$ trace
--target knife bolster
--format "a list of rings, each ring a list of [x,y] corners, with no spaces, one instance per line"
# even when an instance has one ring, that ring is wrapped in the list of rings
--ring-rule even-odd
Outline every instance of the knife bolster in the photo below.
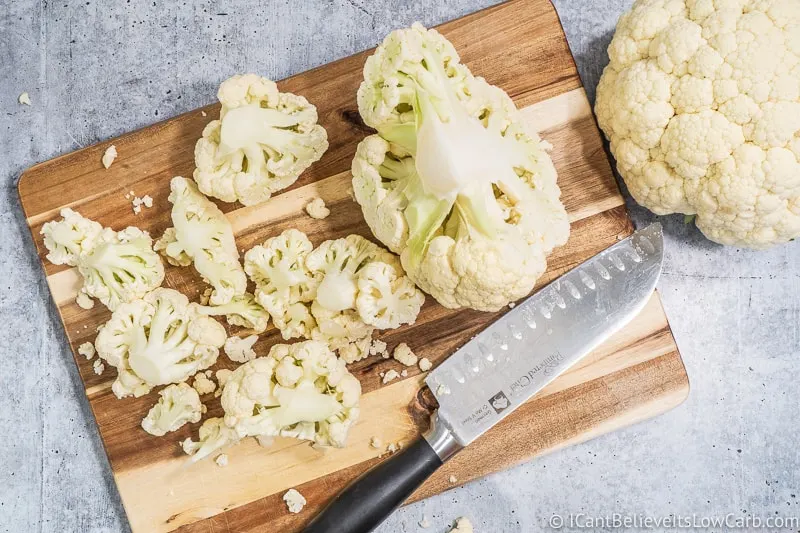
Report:
[[[439,416],[438,411],[432,415],[430,428],[423,436],[430,446],[441,460],[443,462],[448,460],[457,453],[463,449],[463,446],[458,442],[444,422]]]

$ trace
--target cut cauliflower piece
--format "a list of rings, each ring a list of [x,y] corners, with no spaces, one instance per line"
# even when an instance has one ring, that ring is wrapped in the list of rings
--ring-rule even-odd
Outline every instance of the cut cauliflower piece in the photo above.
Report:
[[[159,392],[160,397],[158,401],[150,410],[141,423],[142,428],[148,433],[155,436],[162,436],[169,432],[175,431],[187,423],[198,423],[202,415],[202,405],[197,391],[185,383],[169,385]]]
[[[800,3],[783,1],[691,2],[683,3],[664,0],[639,0],[621,17],[608,49],[610,61],[598,83],[595,110],[600,127],[608,138],[620,172],[635,200],[658,215],[681,213],[695,217],[695,224],[708,238],[718,243],[760,249],[800,237],[800,40]]]
[[[474,533],[473,525],[467,517],[461,517],[456,520],[455,524],[451,530],[450,529],[450,533]]]
[[[207,419],[202,425],[199,430],[198,441],[193,441],[189,438],[185,439],[181,444],[184,453],[191,456],[190,462],[193,463],[197,462],[228,446],[238,443],[239,439],[237,432],[226,426],[222,418],[215,417]]]
[[[244,295],[234,296],[228,303],[217,306],[204,306],[196,305],[198,313],[211,316],[225,315],[226,319],[229,324],[245,328],[251,329],[257,333],[261,333],[265,331],[268,325],[269,315],[265,309],[258,303],[252,294],[246,293]]]
[[[327,218],[330,214],[330,209],[326,207],[324,200],[321,198],[313,198],[305,207],[307,214],[311,217],[315,219],[321,220]]]
[[[554,247],[564,244],[569,234],[569,223],[556,181],[556,171],[546,151],[549,145],[528,129],[508,95],[469,72],[450,43],[437,32],[415,24],[410,28],[392,32],[367,60],[358,94],[359,111],[366,124],[378,130],[378,135],[367,137],[359,146],[352,166],[354,194],[374,235],[400,257],[408,277],[448,308],[468,307],[492,312],[528,294],[546,267],[546,257]]]
[[[158,247],[177,264],[183,264],[187,256],[193,259],[195,268],[214,289],[210,299],[211,305],[222,305],[228,303],[236,296],[244,296],[246,289],[247,279],[239,260],[239,253],[235,243],[232,227],[222,211],[199,191],[195,183],[178,175],[170,181],[171,193],[168,200],[173,204],[171,216],[175,232],[166,233]]]
[[[118,370],[118,376],[111,388],[118,399],[129,395],[140,396],[147,393],[155,386],[182,382],[200,370],[207,368],[216,362],[220,347],[225,343],[226,335],[223,326],[210,317],[194,314],[186,296],[172,289],[158,288],[139,299],[119,306],[99,332],[95,345],[99,356]]]
[[[238,201],[247,206],[265,202],[273,193],[292,185],[304,170],[319,159],[328,147],[326,130],[317,123],[317,109],[301,96],[279,92],[275,83],[268,79],[254,74],[236,75],[221,84],[217,95],[221,103],[220,120],[214,120],[207,125],[195,147],[195,165],[194,178],[203,193],[228,202]]]
[[[164,267],[157,253],[153,250],[152,240],[148,234],[134,227],[129,227],[117,233],[107,228],[99,235],[90,251],[81,255],[78,260],[78,269],[84,280],[82,291],[91,297],[96,298],[112,311],[123,303],[132,301],[143,296],[160,285],[164,278]]]
[[[105,169],[111,168],[110,167],[117,157],[118,155],[115,145],[112,145],[105,150],[101,160]]]
[[[96,352],[94,345],[88,341],[81,344],[78,349],[78,353],[83,356],[88,360],[90,360],[95,356]]]
[[[281,436],[313,441],[318,445],[343,447],[349,429],[358,417],[361,388],[357,379],[348,372],[345,364],[322,342],[307,341],[288,345],[274,345],[267,357],[257,358],[237,368],[226,383],[222,396],[225,424],[236,431],[240,438],[251,436]]]
[[[96,242],[103,230],[103,226],[96,222],[86,218],[69,208],[64,208],[59,212],[63,220],[46,222],[39,233],[44,236],[44,244],[48,251],[46,258],[52,263],[57,265],[64,264],[77,267],[79,257],[87,253],[95,246]]]
[[[217,388],[216,384],[210,379],[211,371],[198,372],[195,377],[192,387],[195,389],[200,396],[214,393]]]
[[[225,342],[224,347],[224,352],[232,362],[244,363],[253,360],[257,356],[253,348],[258,339],[258,335],[250,335],[250,336],[243,338],[236,336],[229,337]]]
[[[81,289],[78,294],[75,301],[77,305],[83,309],[89,310],[93,308],[95,303],[93,299],[82,289]]]
[[[393,355],[394,359],[398,361],[404,365],[408,367],[415,366],[419,360],[416,355],[410,348],[407,343],[399,343],[395,348]],[[422,364],[419,365],[422,367]]]
[[[289,229],[277,236],[266,240],[263,245],[255,246],[245,254],[245,271],[256,286],[255,298],[269,313],[275,325],[279,329],[286,340],[297,337],[309,337],[315,323],[307,306],[315,297],[319,280],[307,269],[306,260],[313,247],[307,236],[298,230]]]
[[[380,262],[372,262],[365,266],[358,274],[358,295],[356,301],[356,307],[361,318],[368,324],[381,329],[395,329],[404,324],[414,324],[424,301],[424,296],[407,276],[399,276],[395,269],[392,265]]]
[[[295,489],[290,489],[283,495],[283,499],[290,513],[297,514],[301,512],[307,502],[300,492]]]
[[[170,227],[165,230],[161,238],[156,241],[154,245],[154,250],[162,254],[169,264],[176,266],[186,267],[192,265],[192,259],[177,242],[176,232],[174,227]],[[209,297],[211,292],[214,290],[210,288]],[[167,252],[168,248],[171,251]]]

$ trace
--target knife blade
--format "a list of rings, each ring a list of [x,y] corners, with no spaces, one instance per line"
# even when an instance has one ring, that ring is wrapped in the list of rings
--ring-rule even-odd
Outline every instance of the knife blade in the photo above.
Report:
[[[422,438],[369,471],[350,485],[305,529],[304,533],[370,533],[440,466],[507,416],[635,317],[647,303],[660,276],[663,259],[663,235],[661,225],[656,223],[636,232],[585,262],[534,294],[473,338],[430,373],[425,380],[440,405],[431,420],[431,428]]]

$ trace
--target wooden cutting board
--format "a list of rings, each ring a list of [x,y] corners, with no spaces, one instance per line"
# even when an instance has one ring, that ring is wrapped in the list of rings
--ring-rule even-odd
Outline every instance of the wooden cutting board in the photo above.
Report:
[[[374,435],[384,442],[408,442],[426,428],[431,405],[420,391],[423,376],[413,367],[406,378],[382,387],[379,374],[400,364],[375,357],[352,366],[364,389],[361,418],[351,433],[347,449],[322,452],[301,443],[281,439],[269,450],[249,441],[229,450],[230,464],[223,469],[210,461],[188,467],[177,443],[196,433],[199,423],[162,438],[148,436],[138,425],[156,399],[156,393],[137,399],[116,400],[110,390],[114,369],[95,376],[91,363],[75,355],[132,529],[136,532],[281,532],[296,531],[350,480],[379,461],[381,452],[369,446]],[[540,286],[633,232],[556,12],[547,0],[516,0],[440,26],[472,71],[509,92],[527,120],[554,146],[552,154],[573,228],[568,243],[554,252]],[[658,414],[678,405],[688,394],[688,379],[657,294],[637,319],[448,464],[417,492],[415,500],[452,488],[447,478],[455,474],[459,484]],[[57,217],[60,209],[66,206],[117,230],[133,224],[158,237],[169,224],[169,179],[175,175],[192,176],[193,147],[205,124],[219,114],[214,105],[32,167],[19,180],[19,195],[55,301],[74,353],[82,342],[94,340],[95,329],[110,316],[101,304],[84,311],[73,302],[80,284],[76,269],[49,264],[39,231],[43,223]],[[355,97],[367,51],[284,80],[279,88],[304,95],[319,109],[320,122],[329,133],[330,149],[295,185],[261,206],[244,208],[237,204],[222,204],[235,230],[238,245],[243,251],[292,226],[308,233],[314,243],[352,233],[370,235],[358,207],[350,198],[350,164],[358,142],[371,131],[359,119]],[[381,335],[391,347],[404,340],[420,355],[439,362],[500,314],[445,310],[429,298],[416,324]],[[195,298],[204,287],[192,268],[168,267],[164,284]],[[290,516],[280,496],[294,486],[309,500],[304,512]],[[303,212],[304,204],[320,195],[331,208],[330,218],[314,221]],[[135,216],[126,193],[152,196],[155,205]],[[113,142],[120,156],[108,171],[100,165],[103,151]],[[280,339],[271,328],[255,346],[261,355]],[[221,414],[219,400],[208,400],[209,417]],[[223,355],[215,368],[234,367]]]

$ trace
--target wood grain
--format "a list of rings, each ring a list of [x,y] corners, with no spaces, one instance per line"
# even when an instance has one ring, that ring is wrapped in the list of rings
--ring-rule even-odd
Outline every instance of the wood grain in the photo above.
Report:
[[[361,418],[351,434],[348,448],[321,453],[305,444],[282,440],[267,450],[250,441],[229,450],[230,466],[221,469],[210,461],[188,468],[176,442],[196,433],[197,423],[162,438],[149,437],[138,425],[155,399],[155,393],[138,399],[117,400],[110,391],[113,371],[96,376],[89,361],[75,357],[132,527],[135,532],[188,531],[195,532],[296,531],[344,485],[379,460],[380,451],[368,446],[373,435],[387,442],[408,442],[425,429],[431,408],[429,398],[421,391],[422,375],[413,367],[406,378],[382,387],[379,373],[398,366],[395,361],[372,358],[351,366],[365,390]],[[515,0],[440,26],[473,72],[504,88],[516,102],[524,119],[554,146],[552,154],[572,228],[569,243],[553,252],[540,287],[633,231],[611,171],[595,122],[554,9],[546,0]],[[416,500],[451,488],[450,474],[464,482],[665,411],[680,403],[688,392],[688,380],[659,300],[656,294],[639,317],[446,466],[413,496]],[[66,206],[117,230],[133,224],[158,236],[169,224],[168,181],[174,175],[192,176],[194,144],[205,124],[218,114],[218,106],[210,106],[30,168],[19,181],[19,195],[73,352],[85,341],[94,339],[96,327],[111,314],[100,305],[85,311],[73,302],[81,281],[74,268],[49,264],[39,232],[43,223],[56,217]],[[371,237],[358,208],[350,198],[350,165],[357,143],[371,131],[359,119],[354,97],[369,50],[279,82],[281,89],[303,94],[318,107],[320,121],[329,133],[330,151],[295,184],[263,205],[245,208],[237,204],[220,204],[234,227],[239,248],[245,250],[291,226],[307,232],[314,243],[356,232]],[[445,310],[429,298],[415,325],[382,334],[390,348],[405,340],[419,353],[437,363],[503,313]],[[205,287],[193,269],[167,266],[165,284],[195,298]],[[310,502],[301,515],[288,515],[280,496],[290,487],[298,487]],[[323,222],[307,218],[302,208],[313,197],[322,197],[333,211]],[[154,207],[134,216],[126,192],[154,197]],[[109,144],[115,144],[120,156],[108,171],[99,162]],[[261,355],[280,339],[272,328],[255,345]],[[207,400],[210,417],[222,412],[218,400]],[[222,357],[215,368],[235,366]]]

